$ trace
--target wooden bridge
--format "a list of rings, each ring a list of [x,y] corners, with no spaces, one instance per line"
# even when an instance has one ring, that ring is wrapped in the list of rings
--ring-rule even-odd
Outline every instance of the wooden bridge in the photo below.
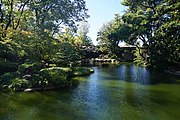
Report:
[[[93,61],[91,62],[110,62],[113,63],[118,61],[115,59],[102,59],[96,58],[91,60]]]

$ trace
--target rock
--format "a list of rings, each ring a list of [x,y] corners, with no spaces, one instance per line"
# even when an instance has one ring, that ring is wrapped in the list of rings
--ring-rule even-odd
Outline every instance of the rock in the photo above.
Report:
[[[29,88],[24,90],[26,92],[31,92],[33,90]]]
[[[31,78],[31,75],[27,74],[28,75],[25,75],[21,78],[26,79],[27,79],[27,80]]]

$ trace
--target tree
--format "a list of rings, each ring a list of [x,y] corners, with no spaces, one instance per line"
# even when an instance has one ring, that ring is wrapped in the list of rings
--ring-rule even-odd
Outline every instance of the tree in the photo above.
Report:
[[[103,25],[99,32],[98,33],[97,41],[99,42],[100,48],[102,51],[106,51],[106,52],[108,51],[111,56],[116,56],[116,57],[120,54],[119,45],[120,42],[123,41],[122,37],[120,35],[117,31],[123,26],[123,22],[121,18],[118,14],[115,14],[115,18],[111,21]]]
[[[41,75],[41,69],[48,67],[55,66],[66,66],[73,62],[77,62],[80,58],[79,52],[75,44],[75,32],[74,32],[77,28],[77,22],[82,21],[89,17],[87,14],[87,11],[84,0],[0,0],[0,78],[1,78],[0,82],[7,86],[11,88],[32,87],[42,87],[41,84],[46,84],[44,79]],[[70,29],[66,29],[65,33],[62,33],[61,28],[67,27]],[[58,79],[64,78],[58,74]],[[57,38],[58,34],[61,34],[59,39]],[[60,83],[57,84],[60,85]]]
[[[16,30],[19,26],[22,19],[26,10],[26,8],[28,4],[31,1],[29,0],[1,0],[0,3],[0,26],[3,32],[1,33],[1,37],[6,37],[6,35],[5,31],[8,30],[9,27],[11,27],[11,29]]]
[[[129,44],[137,47],[135,55],[138,57],[135,60],[136,63],[160,69],[166,69],[167,64],[170,68],[180,66],[180,54],[179,56],[180,50],[179,51],[180,45],[179,32],[180,25],[178,21],[180,19],[179,15],[180,3],[176,1],[166,0],[154,0],[144,1],[140,0],[136,1],[132,0],[125,0],[121,3],[128,7],[126,13],[122,17],[115,16],[114,20],[107,24],[103,26],[98,35],[99,44],[105,49],[114,53],[118,51],[117,47],[120,41],[123,41]]]
[[[55,33],[58,33],[62,27],[67,26],[74,30],[77,27],[76,22],[84,20],[90,16],[87,15],[87,11],[84,0],[50,0],[46,1],[42,0],[1,0],[0,3],[0,49],[0,58],[1,64],[3,60],[6,64],[10,62],[17,63],[17,65],[24,63],[28,59],[35,61],[40,61],[38,62],[44,61],[48,63],[51,62],[52,57],[56,54],[61,46],[60,42],[56,39]]]
[[[75,45],[76,39],[76,34],[73,30],[69,28],[65,28],[63,31],[63,32],[60,33],[58,37],[61,42],[67,42],[73,45]]]
[[[131,27],[129,29],[129,36],[126,42],[138,46],[139,42],[139,40],[142,45],[143,51],[146,54],[140,54],[145,62],[149,65],[155,67],[164,69],[163,67],[167,65],[172,67],[172,64],[177,65],[179,64],[179,53],[178,55],[179,49],[179,25],[177,21],[179,21],[179,5],[180,3],[176,1],[162,0],[138,1],[134,2],[134,0],[123,0],[123,4],[128,7],[128,11],[123,16],[124,23]],[[162,56],[164,56],[164,59],[162,59]]]
[[[157,9],[161,11],[159,14],[159,15],[164,16],[161,22],[162,23],[157,30],[156,32],[155,30],[155,44],[152,46],[156,49],[153,51],[152,60],[151,62],[157,66],[158,67],[165,68],[167,64],[168,66],[171,70],[173,66],[173,69],[180,68],[180,62],[179,64],[180,58],[180,25],[178,21],[180,20],[180,15],[179,11],[180,7],[180,2],[168,0]],[[163,57],[163,61],[162,59]]]
[[[78,38],[81,43],[80,44],[84,46],[92,45],[92,40],[91,39],[87,34],[89,33],[89,29],[90,25],[86,22],[82,21],[81,23],[80,21],[80,24],[78,28],[78,31],[77,38],[78,36],[77,40]]]
[[[65,25],[75,29],[77,28],[76,26],[76,22],[78,22],[84,20],[89,17],[87,14],[87,9],[85,5],[85,1],[83,0],[46,0],[48,1],[39,0],[37,1],[31,1],[30,8],[30,10],[34,12],[35,16],[33,20],[36,26],[43,31],[45,30],[49,32],[52,36],[56,33],[58,33],[63,24],[64,25]]]

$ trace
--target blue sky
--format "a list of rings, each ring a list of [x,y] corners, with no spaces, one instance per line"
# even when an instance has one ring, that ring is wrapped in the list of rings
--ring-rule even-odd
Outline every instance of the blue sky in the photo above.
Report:
[[[114,18],[114,14],[120,13],[118,14],[122,15],[124,13],[125,7],[122,5],[121,4],[122,0],[86,0],[86,3],[88,10],[89,8],[89,12],[88,12],[90,16],[89,20],[88,18],[88,22],[90,25],[89,34],[88,34],[91,38],[92,39],[94,44],[97,44],[96,40],[97,36],[97,33],[104,23],[105,23],[113,19]]]

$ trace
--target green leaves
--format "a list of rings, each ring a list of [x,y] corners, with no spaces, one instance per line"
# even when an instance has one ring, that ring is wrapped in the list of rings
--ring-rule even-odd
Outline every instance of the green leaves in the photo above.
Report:
[[[90,25],[86,22],[82,21],[84,22],[80,22],[80,24],[78,28],[77,34],[77,38],[82,46],[85,46],[92,45],[92,41],[90,37],[86,35],[88,34]]]
[[[123,41],[123,39],[119,33],[121,28],[122,28],[124,23],[123,22],[121,17],[117,14],[116,13],[114,20],[111,21],[103,25],[99,32],[98,31],[98,36],[97,41],[98,41],[101,48],[99,49],[104,50],[105,50],[104,53],[105,51],[112,55],[113,53],[114,55],[112,56],[119,54],[118,52],[117,54],[119,42]]]
[[[63,42],[59,44],[59,48],[55,54],[53,54],[50,60],[50,61],[59,65],[60,66],[66,66],[70,64],[72,62],[77,62],[80,58],[79,52],[78,51],[76,47],[71,44],[67,42]]]
[[[167,64],[170,67],[180,67],[180,54],[179,56],[180,40],[179,36],[180,30],[180,22],[179,24],[180,16],[180,3],[176,1],[162,0],[151,0],[147,1],[139,0],[125,0],[121,3],[128,7],[126,13],[121,17],[115,16],[114,20],[103,26],[98,35],[98,40],[100,45],[107,50],[111,51],[116,50],[114,46],[118,46],[118,41],[123,41],[131,45],[137,46],[135,62],[138,64],[146,65],[162,69],[164,69]]]
[[[152,66],[158,67],[159,68],[163,68],[167,65],[170,67],[177,67],[179,65],[180,58],[177,53],[179,53],[179,51],[177,51],[180,46],[179,45],[180,40],[179,37],[179,23],[176,21],[179,21],[179,9],[180,9],[179,5],[180,3],[175,1],[174,2],[165,0],[145,1],[136,1],[136,3],[133,2],[135,1],[129,0],[124,0],[123,4],[129,7],[127,13],[123,15],[123,19],[127,25],[128,24],[133,25],[131,26],[133,27],[129,28],[129,36],[134,36],[133,39],[127,39],[127,43],[135,44],[140,40],[143,47],[147,46],[145,51],[143,53],[150,57],[145,58],[148,63]],[[144,60],[139,59],[139,56],[137,55],[136,61],[139,60],[138,63],[142,63],[140,62]]]
[[[51,86],[56,87],[61,87],[68,84],[68,77],[72,71],[70,68],[69,68],[54,67],[50,68],[46,68],[41,70],[40,73],[40,84],[43,85],[44,85],[44,87],[50,86],[53,87]]]
[[[3,74],[7,72],[16,72],[17,76],[8,82],[7,85],[10,85],[10,88],[19,90],[23,87],[39,87],[39,75],[40,69],[52,66],[68,66],[72,62],[76,62],[82,57],[78,54],[80,53],[78,47],[76,34],[73,30],[77,28],[77,22],[84,20],[89,17],[87,13],[86,5],[84,0],[1,0],[0,3],[0,74]],[[60,82],[59,78],[66,82],[66,76],[63,76],[60,71],[57,76],[56,72],[51,75],[53,81],[53,75],[57,78],[56,80]],[[69,28],[64,34],[61,30],[66,26]],[[59,39],[56,35],[61,33]],[[28,78],[27,80],[20,78],[24,78],[24,76]],[[42,84],[48,84],[41,80]],[[31,79],[30,84],[26,83]],[[50,69],[49,72],[53,72]],[[57,83],[54,80],[53,83]]]
[[[34,24],[42,30],[46,30],[46,29],[50,31],[52,35],[53,35],[59,31],[61,26],[63,25],[68,26],[72,28],[76,29],[76,24],[74,23],[80,21],[84,20],[89,17],[87,14],[87,10],[85,5],[85,1],[83,0],[51,0],[45,1],[42,0],[38,1],[32,1],[30,6],[30,10],[31,10],[35,13],[34,22],[37,24]]]

